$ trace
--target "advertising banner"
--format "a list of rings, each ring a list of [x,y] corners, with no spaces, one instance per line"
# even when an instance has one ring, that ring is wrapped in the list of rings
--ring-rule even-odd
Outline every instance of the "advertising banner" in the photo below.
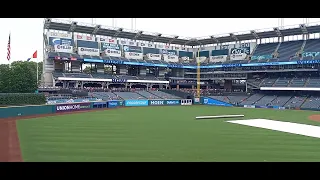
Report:
[[[230,60],[245,60],[247,56],[247,54],[230,54]]]
[[[270,55],[263,55],[253,56],[252,55],[251,60],[258,60],[269,59],[273,58],[272,57],[271,53]]]
[[[192,99],[184,99],[182,100],[181,101],[181,105],[192,105]]]
[[[147,54],[148,59],[151,60],[161,60],[161,54]]]
[[[119,44],[122,45],[135,46],[137,46],[137,42],[132,41],[128,40],[119,40]]]
[[[61,38],[72,39],[72,33],[65,33],[51,32],[47,32],[47,37],[52,37]]]
[[[165,105],[165,100],[149,100],[149,105],[152,106],[158,106]]]
[[[119,50],[105,49],[104,51],[106,55],[114,57],[121,57],[121,51]]]
[[[101,42],[100,49],[105,52],[106,55],[116,57],[121,57],[121,52],[120,45],[116,44]]]
[[[179,100],[166,100],[166,105],[180,105],[181,103],[181,101]]]
[[[148,100],[125,100],[124,105],[127,106],[148,106]]]
[[[106,38],[98,37],[96,38],[98,42],[102,42],[114,44],[117,44],[117,39],[110,38]]]
[[[155,44],[150,43],[146,43],[140,42],[139,41],[138,46],[143,47],[151,48],[155,48]]]
[[[108,101],[107,104],[108,104],[107,107],[109,108],[113,108],[117,107],[122,106],[122,101]]]
[[[81,110],[88,110],[92,107],[90,107],[90,103],[77,103],[73,104],[62,104],[56,105],[56,111],[57,113],[62,112],[80,111]]]
[[[255,105],[243,105],[244,108],[255,108]]]
[[[179,62],[179,60],[178,56],[172,55],[163,54],[163,57],[164,61],[171,62]]]
[[[227,59],[227,55],[221,55],[217,56],[210,56],[209,62],[225,62]]]
[[[137,46],[130,46],[124,45],[123,47],[123,51],[126,52],[131,52],[142,53],[142,48]]]
[[[196,61],[202,63],[202,62],[206,61],[207,57],[196,57]]]
[[[112,83],[126,83],[127,81],[127,79],[112,79]]]
[[[129,59],[143,59],[143,53],[131,52],[125,52],[125,57]]]
[[[68,45],[54,45],[54,48],[55,52],[59,52],[72,53],[73,51],[73,47]]]
[[[99,49],[90,48],[78,47],[78,54],[81,55],[86,55],[95,56],[99,56],[100,54]]]
[[[160,54],[166,55],[164,54],[168,55],[177,56],[178,54],[176,50],[172,50],[162,49],[160,50]]]
[[[53,46],[55,51],[55,52],[59,52],[72,53],[73,52],[73,48],[74,42],[72,39],[61,38],[53,37],[49,37],[49,45]]]
[[[90,41],[95,41],[95,38],[93,36],[81,35],[80,36],[79,34],[75,36],[76,41],[77,40]]]
[[[249,56],[250,54],[250,47],[242,47],[240,48],[232,48],[230,51],[230,60],[244,60],[248,54]]]
[[[180,105],[181,101],[180,103],[180,100],[149,100],[149,106],[156,106],[171,105]]]
[[[234,106],[228,103],[224,102],[209,98],[204,98],[203,100],[203,104],[209,105],[224,106]]]

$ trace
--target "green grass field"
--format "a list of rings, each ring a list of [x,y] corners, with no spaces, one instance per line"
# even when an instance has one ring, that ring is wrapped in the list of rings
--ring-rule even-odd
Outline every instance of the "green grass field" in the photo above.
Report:
[[[320,123],[308,120],[308,116],[314,114],[320,114],[320,112],[287,110],[257,109],[233,108],[209,106],[160,106],[156,107],[125,108],[102,111],[49,117],[18,121],[18,132],[24,161],[28,162],[43,161],[134,161],[240,161],[320,161],[320,139],[263,129],[239,125],[225,122],[227,119],[205,120],[194,120],[195,116],[227,114],[246,114],[244,119],[261,118],[295,122],[320,126]]]

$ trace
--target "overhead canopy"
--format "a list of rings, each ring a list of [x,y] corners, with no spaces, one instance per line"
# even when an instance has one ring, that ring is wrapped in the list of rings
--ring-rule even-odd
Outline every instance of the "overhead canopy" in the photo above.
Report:
[[[250,31],[246,33],[231,33],[227,35],[219,36],[210,36],[202,38],[185,38],[177,36],[171,36],[163,35],[159,33],[146,33],[142,31],[137,31],[127,30],[122,28],[106,27],[100,25],[96,25],[80,23],[69,21],[60,20],[52,19],[45,19],[44,26],[45,29],[63,31],[75,32],[79,33],[92,34],[113,37],[130,39],[162,43],[183,45],[194,46],[229,42],[250,40],[254,39],[271,38],[285,36],[289,36],[316,33],[320,33],[320,25],[316,25],[308,26],[303,24],[299,26],[293,28],[281,29],[275,28],[270,30],[259,32],[254,31]]]

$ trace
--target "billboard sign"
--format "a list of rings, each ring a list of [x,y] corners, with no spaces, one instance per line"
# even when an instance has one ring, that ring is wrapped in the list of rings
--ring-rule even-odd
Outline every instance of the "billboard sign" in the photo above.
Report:
[[[129,59],[143,59],[143,53],[131,52],[125,52],[125,57]]]
[[[60,104],[56,105],[56,112],[68,112],[75,111],[88,110],[92,107],[90,107],[90,103],[76,103],[72,104]]]
[[[72,46],[64,45],[54,45],[55,52],[59,52],[72,53],[73,51],[73,47]]]
[[[126,52],[131,52],[142,53],[142,48],[137,46],[130,46],[124,45],[123,47],[123,51]]]
[[[250,47],[242,47],[240,48],[232,48],[230,51],[230,60],[244,60],[248,54],[249,56],[250,54]]]
[[[125,100],[125,101],[124,105],[127,106],[148,106],[148,100]]]
[[[179,60],[178,56],[174,55],[169,55],[165,54],[163,55],[164,61],[169,62],[178,62]]]
[[[149,53],[151,54],[147,54],[148,59],[151,60],[161,60],[161,54],[153,54]]]
[[[105,52],[106,55],[116,57],[121,57],[121,52],[120,45],[116,44],[101,42],[101,46],[100,49]]]
[[[209,62],[225,62],[227,59],[227,55],[221,55],[217,56],[210,56]]]
[[[81,55],[86,55],[95,56],[99,56],[100,54],[99,49],[92,48],[78,47],[78,54]]]
[[[203,100],[203,104],[209,105],[224,106],[233,106],[231,104],[224,102],[209,98],[204,98]]]
[[[114,108],[120,106],[121,106],[120,103],[121,102],[123,101],[116,101],[112,100],[114,101],[108,101],[107,103],[107,107],[110,108]]]

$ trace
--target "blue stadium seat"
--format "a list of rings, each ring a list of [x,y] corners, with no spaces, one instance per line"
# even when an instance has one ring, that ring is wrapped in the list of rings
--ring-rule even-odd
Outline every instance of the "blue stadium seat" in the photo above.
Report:
[[[282,42],[278,50],[279,56],[278,55],[279,61],[288,61],[294,57],[295,55],[296,57],[297,52],[301,50],[304,40],[297,40],[299,41],[294,41]]]

